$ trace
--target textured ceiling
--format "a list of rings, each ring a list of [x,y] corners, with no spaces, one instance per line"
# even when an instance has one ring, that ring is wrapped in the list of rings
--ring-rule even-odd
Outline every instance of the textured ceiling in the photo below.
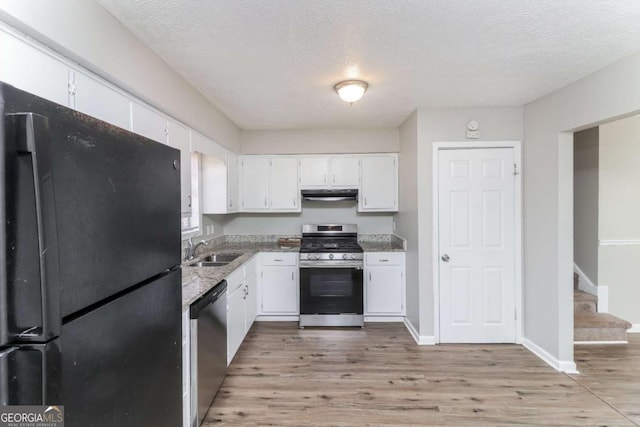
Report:
[[[415,108],[437,107],[522,105],[587,75],[640,50],[640,0],[634,0],[412,0],[103,0],[96,0],[243,129],[284,129],[399,126]],[[339,99],[332,88],[337,81],[355,77],[366,80],[371,86],[363,99],[351,106]]]

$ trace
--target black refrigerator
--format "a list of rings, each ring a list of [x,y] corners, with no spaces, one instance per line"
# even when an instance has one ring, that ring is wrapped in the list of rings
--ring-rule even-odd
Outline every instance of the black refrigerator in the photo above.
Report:
[[[25,92],[0,82],[0,316],[0,405],[64,405],[66,426],[161,426],[176,427],[182,425],[181,288],[180,251],[180,186],[179,151]]]

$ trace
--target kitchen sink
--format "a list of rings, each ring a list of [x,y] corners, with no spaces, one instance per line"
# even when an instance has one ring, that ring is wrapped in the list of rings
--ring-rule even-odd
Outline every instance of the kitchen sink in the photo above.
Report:
[[[224,253],[222,254],[216,254],[210,255],[201,259],[200,261],[189,264],[189,266],[194,267],[217,267],[224,266],[228,264],[243,255],[239,253]]]

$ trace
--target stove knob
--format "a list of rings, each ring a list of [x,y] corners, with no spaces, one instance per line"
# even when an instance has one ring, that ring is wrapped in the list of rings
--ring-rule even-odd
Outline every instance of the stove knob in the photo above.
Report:
[[[342,258],[346,260],[348,257],[348,255],[347,254],[343,254],[342,257]]]
[[[319,260],[320,259],[320,255],[319,254],[315,254],[315,260]]]
[[[351,258],[355,260],[356,258],[356,254],[352,254],[351,257]]]
[[[334,259],[334,254],[329,254],[329,259],[332,260]]]
[[[313,254],[308,254],[307,257],[307,259],[312,260],[313,258]]]

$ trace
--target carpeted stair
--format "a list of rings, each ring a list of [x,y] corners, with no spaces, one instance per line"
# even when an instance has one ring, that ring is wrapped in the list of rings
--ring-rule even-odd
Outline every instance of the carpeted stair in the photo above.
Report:
[[[577,280],[574,275],[574,342],[579,343],[587,343],[591,342],[606,343],[622,343],[627,342],[627,330],[633,325],[626,321],[607,313],[597,313],[597,297],[588,293],[577,290]]]

